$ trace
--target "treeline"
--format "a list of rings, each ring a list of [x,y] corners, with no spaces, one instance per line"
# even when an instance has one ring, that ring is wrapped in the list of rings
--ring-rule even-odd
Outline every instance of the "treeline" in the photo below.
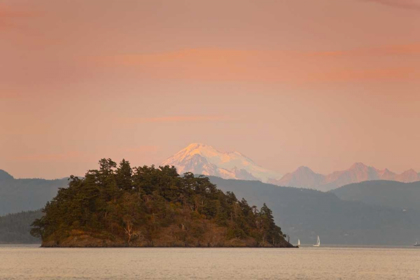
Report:
[[[288,245],[280,228],[276,225],[271,210],[265,205],[260,209],[249,205],[245,199],[238,200],[232,192],[224,193],[211,183],[207,177],[195,177],[191,172],[180,176],[174,167],[165,166],[157,168],[147,166],[132,168],[128,161],[124,160],[118,165],[110,159],[101,159],[99,163],[99,170],[89,170],[83,178],[70,176],[69,187],[60,189],[57,196],[42,209],[45,215],[34,222],[31,232],[33,236],[42,238],[44,246],[284,246]]]
[[[17,213],[13,214],[9,214],[4,216],[0,216],[0,244],[33,244],[41,242],[40,238],[34,237],[30,235],[31,223],[42,216],[42,212],[40,210],[36,211],[30,211]]]

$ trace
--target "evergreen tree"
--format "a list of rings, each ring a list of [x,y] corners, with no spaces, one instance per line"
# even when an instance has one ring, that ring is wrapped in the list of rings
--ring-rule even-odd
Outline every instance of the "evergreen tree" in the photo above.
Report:
[[[110,159],[100,159],[98,170],[89,170],[83,179],[71,175],[69,182],[69,187],[60,189],[57,196],[43,208],[44,216],[33,221],[31,235],[43,238],[44,242],[58,244],[77,234],[114,242],[123,242],[127,246],[153,246],[162,235],[167,234],[165,238],[186,246],[190,243],[209,242],[208,231],[218,232],[215,227],[225,230],[225,240],[255,240],[255,245],[270,246],[278,246],[283,239],[283,235],[279,227],[275,225],[272,212],[265,204],[259,212],[256,207],[250,207],[245,199],[239,201],[233,192],[223,193],[204,176],[195,177],[191,172],[180,176],[174,167],[165,166],[157,168],[145,166],[132,169],[128,161],[122,160],[119,165]]]

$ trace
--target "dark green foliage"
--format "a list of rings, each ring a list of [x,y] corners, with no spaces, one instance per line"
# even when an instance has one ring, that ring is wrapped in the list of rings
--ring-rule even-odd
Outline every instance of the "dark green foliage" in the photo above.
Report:
[[[420,187],[419,182],[407,184],[395,182],[375,181],[351,185],[327,193],[314,190],[285,187],[267,184],[256,181],[226,180],[215,177],[209,177],[212,183],[217,184],[218,188],[226,192],[234,192],[237,196],[246,198],[250,204],[263,207],[264,202],[272,209],[276,223],[282,225],[282,231],[290,235],[291,242],[296,244],[298,237],[303,244],[315,244],[318,234],[322,244],[375,245],[396,245],[411,246],[420,236],[420,212],[418,191]],[[341,200],[337,196],[348,199],[349,201]],[[358,199],[361,201],[350,201]]]
[[[250,207],[245,200],[239,201],[233,193],[229,191],[225,194],[209,181],[209,178],[201,176],[197,177],[190,173],[179,176],[175,168],[167,166],[157,168],[147,166],[131,168],[129,162],[124,160],[118,166],[110,159],[103,159],[99,161],[100,170],[89,170],[84,178],[70,176],[69,187],[60,189],[56,197],[46,205],[43,211],[46,215],[34,221],[31,234],[46,240],[60,240],[70,235],[72,231],[79,231],[102,234],[106,233],[110,238],[124,238],[128,245],[139,237],[140,227],[142,236],[151,241],[164,228],[174,225],[175,220],[180,221],[177,226],[183,229],[188,227],[188,232],[194,237],[200,239],[205,233],[206,221],[212,221],[218,225],[227,228],[227,239],[237,238],[241,239],[252,238],[262,245],[278,245],[283,239],[283,234],[279,227],[275,225],[271,210],[265,204],[259,212],[256,207]],[[177,231],[180,240],[187,240],[185,234]]]
[[[42,216],[42,212],[40,210],[36,211],[31,211],[12,214],[0,217],[0,243],[18,244],[31,243],[39,243],[42,241],[38,238],[34,237],[29,234],[30,229],[30,225],[34,220],[39,218]]]

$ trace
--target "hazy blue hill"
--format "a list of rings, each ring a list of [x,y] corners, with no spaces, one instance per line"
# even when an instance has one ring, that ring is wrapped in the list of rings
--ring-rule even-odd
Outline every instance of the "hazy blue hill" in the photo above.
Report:
[[[272,209],[276,222],[280,224],[285,233],[290,234],[292,243],[300,237],[302,244],[315,243],[316,235],[320,235],[322,244],[372,244],[409,245],[420,238],[420,207],[419,199],[420,183],[403,183],[383,181],[373,181],[349,185],[326,193],[314,190],[285,187],[280,187],[255,181],[225,180],[215,177],[210,177],[212,182],[216,184],[222,191],[233,191],[238,198],[245,197],[250,204],[261,207],[264,201]],[[67,187],[68,179],[56,180],[30,179],[15,179],[6,173],[0,171],[0,215],[43,208],[46,202],[52,199],[57,193],[58,187]]]
[[[9,181],[14,179],[14,177],[10,175],[10,174],[5,171],[0,169],[0,181]]]
[[[272,210],[277,223],[281,225],[284,232],[291,235],[291,241],[295,243],[298,237],[303,244],[314,244],[318,234],[321,238],[321,243],[326,244],[395,245],[411,245],[420,236],[420,212],[412,210],[404,211],[388,207],[368,205],[362,202],[341,200],[333,192],[327,193],[313,190],[284,187],[266,184],[256,181],[226,180],[211,176],[211,181],[224,191],[233,191],[238,197],[244,197],[251,204],[260,205],[264,201]]]
[[[359,183],[350,184],[331,191],[329,192],[333,193],[342,200],[351,201],[359,201],[371,205],[386,206],[402,210],[403,209],[410,209],[420,211],[420,182],[406,183],[391,181],[367,181]]]
[[[48,180],[42,179],[15,179],[5,171],[0,170],[0,215],[5,215],[11,213],[15,213],[23,211],[37,210],[45,206],[46,202],[52,199],[57,193],[59,187],[66,187],[68,183],[67,179]]]
[[[30,243],[41,243],[41,240],[30,235],[30,226],[34,220],[42,216],[42,212],[40,210],[34,211],[23,212],[11,214],[4,216],[0,216],[0,244],[14,244],[21,243],[19,244]]]

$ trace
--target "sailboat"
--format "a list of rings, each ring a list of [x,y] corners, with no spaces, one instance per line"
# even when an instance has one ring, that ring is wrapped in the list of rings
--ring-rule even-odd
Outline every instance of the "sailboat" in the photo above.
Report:
[[[420,248],[420,243],[418,241],[418,239],[414,245],[415,246],[419,246]]]
[[[300,239],[298,239],[297,247],[300,247],[301,243],[300,244]]]
[[[316,247],[320,247],[320,245],[321,245],[319,236],[317,236],[317,243],[312,246]]]

